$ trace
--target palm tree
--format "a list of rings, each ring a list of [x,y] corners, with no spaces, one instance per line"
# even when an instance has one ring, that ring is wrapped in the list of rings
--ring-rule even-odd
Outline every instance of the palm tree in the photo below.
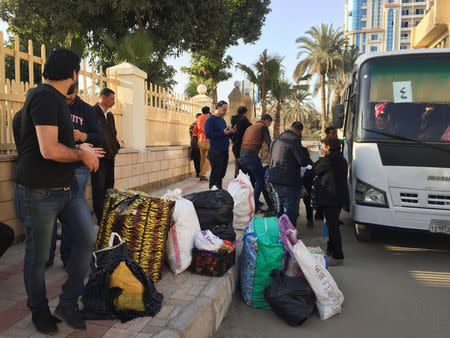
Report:
[[[345,44],[345,39],[342,31],[333,27],[333,25],[322,24],[321,26],[315,26],[306,32],[305,36],[300,37],[295,41],[299,44],[299,56],[306,54],[305,58],[299,62],[294,72],[294,79],[298,79],[300,75],[306,72],[311,75],[319,75],[322,112],[322,134],[325,130],[326,116],[326,77],[328,73],[337,68],[343,63],[342,56],[339,49]]]
[[[184,93],[186,95],[189,97],[193,97],[197,95],[198,94],[197,89],[198,85],[203,84],[207,86],[207,90],[206,95],[209,95],[211,92],[211,81],[205,81],[196,77],[191,77],[185,88]]]
[[[345,85],[353,69],[353,65],[360,54],[358,48],[354,46],[345,45],[342,50],[343,62],[340,68],[330,74],[329,78],[329,82],[333,91],[333,97],[331,103],[331,107],[332,107],[341,101],[342,93]]]
[[[273,83],[279,79],[282,72],[282,65],[281,65],[283,58],[275,55],[273,56],[267,54],[267,49],[262,53],[257,61],[251,67],[243,64],[237,63],[236,67],[242,71],[247,74],[247,79],[258,86],[260,90],[261,96],[262,110],[262,114],[265,114],[267,110],[267,93],[272,89]]]
[[[275,104],[274,106],[275,110],[274,121],[274,137],[278,136],[280,132],[281,118],[281,113],[283,105],[287,102],[288,98],[293,94],[295,90],[291,83],[285,79],[282,78],[274,82],[270,91],[270,101]]]

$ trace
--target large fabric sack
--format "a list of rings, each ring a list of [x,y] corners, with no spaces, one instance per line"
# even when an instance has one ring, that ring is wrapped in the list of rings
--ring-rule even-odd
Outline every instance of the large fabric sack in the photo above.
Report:
[[[270,218],[254,218],[249,224],[245,231],[243,239],[243,247],[240,259],[240,283],[242,296],[245,303],[250,306],[258,308],[270,309],[270,307],[264,298],[264,289],[272,283],[270,273],[275,269],[281,269],[284,251],[282,241],[280,237],[276,217]]]
[[[120,189],[109,189],[105,201],[104,212],[98,233],[95,250],[99,250],[108,246],[111,232],[117,232],[127,243],[128,253],[130,258],[139,264],[155,284],[161,278],[163,262],[168,234],[171,224],[172,213],[175,205],[174,201],[167,200],[151,196],[143,192]]]
[[[168,191],[163,197],[163,198],[176,201],[172,219],[172,226],[168,234],[167,247],[167,258],[171,269],[175,275],[177,275],[189,268],[192,261],[192,250],[194,247],[194,239],[195,233],[200,231],[200,226],[196,212],[192,202],[181,197],[181,189],[176,189],[173,191]]]
[[[243,239],[243,247],[239,261],[240,263],[240,282],[241,292],[244,302],[248,305],[252,306],[253,296],[253,289],[256,266],[257,253],[258,251],[257,236],[254,230],[253,223],[253,219],[247,227],[244,234]]]
[[[344,300],[344,297],[333,278],[323,265],[316,260],[302,241],[297,239],[295,231],[289,230],[287,232],[288,243],[291,252],[296,259],[305,277],[308,281],[316,296],[316,303],[321,319],[325,320],[341,312],[342,304]]]
[[[271,200],[275,207],[276,209],[277,205],[277,199],[275,191],[272,185],[269,181],[270,166],[265,166],[264,168],[265,172],[264,177],[264,186],[267,191],[269,194]]]
[[[278,270],[275,270],[270,274],[273,279],[273,284],[269,287],[265,289],[264,294],[266,300],[274,312],[281,318],[286,321],[289,325],[294,326],[300,325],[313,313],[315,306],[315,294],[305,278],[296,278],[288,277]]]
[[[230,183],[228,187],[228,191],[233,198],[234,202],[234,208],[233,212],[234,216],[233,221],[233,225],[234,229],[244,230],[248,223],[252,220],[255,210],[254,191],[249,178],[241,171],[239,171],[239,175],[232,181]]]
[[[233,222],[233,211],[234,201],[231,195],[226,190],[210,190],[212,191],[207,191],[190,194],[184,197],[192,202],[196,210],[200,225],[202,230],[212,230],[215,226],[222,225],[231,226]]]

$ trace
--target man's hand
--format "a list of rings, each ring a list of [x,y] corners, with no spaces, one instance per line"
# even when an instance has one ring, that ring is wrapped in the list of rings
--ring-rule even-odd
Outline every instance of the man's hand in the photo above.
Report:
[[[92,151],[94,150],[84,150],[84,149],[80,147],[78,151],[80,160],[88,167],[91,172],[95,172],[98,170],[99,164],[99,159],[97,155]]]
[[[84,143],[80,145],[79,144],[78,148],[89,152],[95,155],[99,158],[103,158],[105,154],[105,151],[100,147],[93,147],[93,145],[88,143]]]
[[[227,135],[233,134],[237,132],[236,131],[235,129],[231,129],[227,128],[224,130],[224,134]]]
[[[80,130],[74,129],[74,137],[75,141],[85,142],[87,139],[87,134],[79,131]]]

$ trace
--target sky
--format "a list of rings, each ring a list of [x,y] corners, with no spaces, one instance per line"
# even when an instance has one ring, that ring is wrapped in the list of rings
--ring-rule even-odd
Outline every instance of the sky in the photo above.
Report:
[[[298,51],[295,40],[306,32],[312,26],[327,23],[339,27],[343,25],[345,13],[344,14],[345,0],[272,0],[270,7],[271,11],[266,18],[260,39],[256,43],[244,45],[241,40],[238,46],[228,48],[227,54],[232,56],[234,64],[239,63],[250,65],[255,62],[264,49],[268,49],[269,54],[276,54],[284,58],[283,64],[286,78],[292,80],[292,74],[299,60],[297,58]],[[166,60],[177,69],[175,92],[183,93],[189,77],[180,71],[181,67],[189,65],[190,59],[189,55],[185,54],[175,59]],[[220,83],[218,87],[218,99],[226,101],[235,81],[241,81],[245,79],[245,75],[233,66],[230,70],[233,75],[230,80]],[[6,33],[7,25],[0,21],[0,29]]]

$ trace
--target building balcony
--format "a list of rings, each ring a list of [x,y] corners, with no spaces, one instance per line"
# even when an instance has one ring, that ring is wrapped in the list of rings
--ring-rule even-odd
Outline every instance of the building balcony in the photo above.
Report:
[[[442,35],[448,34],[450,25],[450,0],[435,1],[434,6],[430,10],[423,18],[417,27],[412,30],[412,48],[426,48],[429,46]]]

